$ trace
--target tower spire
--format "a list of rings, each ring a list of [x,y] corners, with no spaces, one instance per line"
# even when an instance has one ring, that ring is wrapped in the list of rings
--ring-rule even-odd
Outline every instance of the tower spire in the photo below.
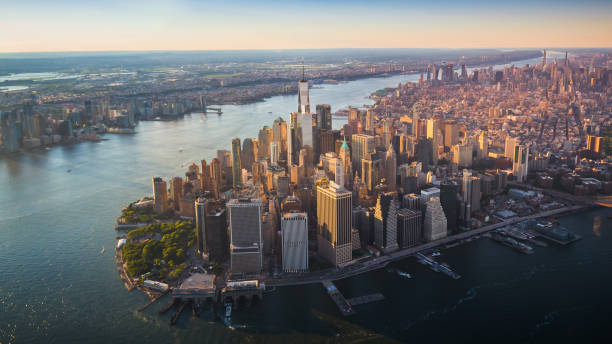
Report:
[[[304,60],[304,56],[302,59],[302,80],[305,80],[305,71]]]

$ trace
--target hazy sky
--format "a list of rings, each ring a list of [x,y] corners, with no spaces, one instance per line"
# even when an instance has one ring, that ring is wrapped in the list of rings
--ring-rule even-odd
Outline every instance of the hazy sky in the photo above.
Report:
[[[165,0],[0,0],[0,52],[115,50],[180,50],[247,49],[346,48],[439,48],[506,47],[612,47],[612,0],[540,1],[511,0],[500,2],[495,0],[447,1],[343,0],[282,1],[272,0],[251,1]]]

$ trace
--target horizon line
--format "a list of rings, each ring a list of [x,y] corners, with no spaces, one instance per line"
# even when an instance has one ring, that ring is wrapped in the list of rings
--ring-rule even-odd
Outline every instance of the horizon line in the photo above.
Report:
[[[574,50],[597,49],[612,49],[612,46],[598,46],[584,47],[580,46],[552,47],[544,46],[539,48],[533,47],[460,47],[456,48],[444,47],[390,47],[368,48],[356,48],[352,47],[334,48],[275,48],[253,49],[248,48],[224,49],[160,49],[142,50],[140,49],[128,50],[62,50],[54,51],[50,50],[32,51],[10,51],[0,52],[0,54],[30,54],[59,53],[116,53],[145,52],[157,53],[164,52],[214,52],[237,51],[313,51],[336,50],[427,50],[502,50],[506,49],[510,50],[529,50],[540,51],[546,49],[559,49]]]

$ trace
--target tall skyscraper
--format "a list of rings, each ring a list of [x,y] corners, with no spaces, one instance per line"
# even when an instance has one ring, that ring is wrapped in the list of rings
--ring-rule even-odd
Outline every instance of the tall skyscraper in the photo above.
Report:
[[[397,158],[394,150],[393,149],[392,145],[389,145],[387,149],[387,153],[386,153],[384,166],[386,182],[390,190],[395,190],[396,186],[397,172]]]
[[[438,134],[438,120],[434,118],[427,120],[427,139],[431,139],[432,145],[432,161],[433,165],[436,165],[438,160],[438,149],[439,145]]]
[[[397,228],[398,244],[402,249],[420,244],[422,237],[422,216],[420,211],[408,209],[400,209],[397,214]]]
[[[241,162],[241,152],[240,139],[235,137],[232,141],[232,184],[234,188],[236,188],[242,185],[241,177],[242,173]]]
[[[513,174],[518,182],[523,182],[526,180],[528,171],[529,151],[529,147],[525,145],[515,145],[514,148],[514,153],[512,161],[513,163]]]
[[[441,239],[447,236],[447,220],[441,205],[439,197],[432,197],[426,204],[427,209],[426,210],[424,220],[424,230],[423,234],[425,241],[429,242],[432,241]]]
[[[167,184],[162,178],[158,177],[154,177],[152,181],[153,186],[154,204],[154,211],[159,214],[165,213],[168,208],[168,203]]]
[[[482,130],[479,136],[479,140],[478,142],[479,146],[478,153],[478,158],[480,159],[484,159],[488,158],[488,143],[489,143],[486,131]]]
[[[458,135],[458,129],[457,122],[453,120],[449,120],[444,123],[444,146],[451,148],[449,147],[451,147],[459,142]]]
[[[270,143],[272,140],[272,135],[273,137],[272,130],[267,126],[263,126],[260,130],[258,136],[258,159],[267,159],[270,155]]]
[[[331,181],[328,186],[323,185],[317,186],[317,218],[318,234],[317,241],[319,254],[334,266],[338,266],[352,260],[352,244],[351,240],[352,218],[352,193],[348,191],[343,187],[338,185]]]
[[[413,109],[412,122],[412,136],[414,136],[416,138],[420,137],[419,136],[419,117],[418,112]]]
[[[217,262],[221,262],[227,259],[228,251],[227,227],[226,210],[221,204],[204,198],[197,198],[195,202],[196,234],[197,244],[198,251],[202,254],[207,254],[210,261]]]
[[[422,164],[422,168],[423,172],[427,172],[433,163],[433,141],[430,139],[425,139],[423,138],[418,141],[416,149],[416,156],[418,161]]]
[[[457,229],[458,211],[459,204],[458,195],[458,184],[451,180],[446,180],[440,183],[440,200],[442,207],[447,219],[447,229],[449,233],[455,233]]]
[[[297,119],[299,128],[300,138],[301,147],[308,146],[314,148],[313,135],[313,125],[312,115],[309,113],[299,113]]]
[[[343,164],[345,176],[344,178],[345,184],[341,186],[346,186],[352,179],[352,167],[350,154],[350,150],[347,143],[346,142],[346,138],[344,138],[344,139],[339,152],[339,157],[341,160]]]
[[[273,127],[273,141],[277,143],[279,148],[280,156],[284,156],[287,150],[287,122],[283,118],[279,117],[274,120]]]
[[[543,69],[546,65],[546,58],[547,60],[546,51],[544,48],[543,52],[542,61],[542,67]]]
[[[252,138],[245,138],[242,143],[241,159],[241,163],[242,167],[248,171],[252,171],[253,164],[256,160],[255,150],[254,147],[254,143]]]
[[[303,68],[302,79],[298,83],[298,113],[305,114],[310,114],[309,89],[309,83],[307,79],[306,81],[304,70],[304,65]]]
[[[520,143],[518,139],[519,138],[507,136],[505,142],[505,147],[504,156],[509,159],[513,161],[514,153],[514,147]]]
[[[316,106],[316,113],[317,119],[316,121],[318,129],[327,130],[332,130],[332,123],[331,106],[326,104],[320,104]]]
[[[231,258],[230,262],[232,274],[256,274],[260,273],[263,267],[263,242],[262,219],[262,202],[257,199],[232,199],[227,204],[229,218],[230,234],[230,248]]]
[[[374,153],[376,144],[374,136],[363,134],[353,134],[351,141],[352,155],[352,163],[353,167],[359,169],[362,165],[361,160],[365,158],[369,158],[370,154]]]
[[[270,161],[271,165],[276,166],[278,165],[279,156],[280,152],[279,151],[279,147],[277,142],[271,142],[270,145]]]
[[[397,205],[394,192],[386,192],[378,195],[377,201],[374,214],[374,223],[375,245],[381,250],[386,251],[394,249],[398,247],[397,240]]]
[[[300,212],[291,212],[285,213],[281,216],[282,259],[283,272],[303,272],[308,271],[308,218],[306,213]]]

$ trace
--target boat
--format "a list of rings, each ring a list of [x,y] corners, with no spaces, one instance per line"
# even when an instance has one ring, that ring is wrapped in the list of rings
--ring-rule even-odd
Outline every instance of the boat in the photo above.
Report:
[[[100,252],[100,254],[103,254],[105,251],[105,249],[103,245],[102,248]]]
[[[403,272],[398,270],[397,273],[400,276],[408,278],[411,278],[411,274],[409,273]]]
[[[70,173],[71,171],[71,169],[66,170],[67,173]]]
[[[179,147],[178,151],[181,152],[183,151],[183,147]]]
[[[436,251],[431,254],[432,257],[436,257],[440,256],[440,252]]]
[[[226,318],[230,318],[231,316],[232,306],[229,304],[226,305],[225,316]]]

